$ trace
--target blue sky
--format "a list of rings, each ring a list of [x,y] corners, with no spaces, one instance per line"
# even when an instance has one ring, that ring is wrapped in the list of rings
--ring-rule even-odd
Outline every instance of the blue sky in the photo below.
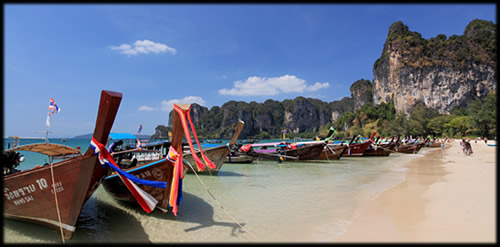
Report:
[[[156,125],[168,125],[168,115],[174,103],[197,103],[206,107],[221,106],[230,100],[263,102],[267,99],[281,101],[299,96],[309,97],[331,102],[350,95],[349,88],[353,82],[362,79],[373,80],[373,63],[380,57],[389,27],[393,22],[400,21],[427,39],[439,35],[462,35],[467,24],[476,18],[496,22],[496,4],[244,4],[4,4],[4,136],[44,137],[34,131],[45,131],[50,96],[62,110],[51,116],[50,137],[70,137],[93,132],[101,89],[122,92],[123,98],[112,131],[136,133],[139,125],[143,125],[142,134],[153,134]]]

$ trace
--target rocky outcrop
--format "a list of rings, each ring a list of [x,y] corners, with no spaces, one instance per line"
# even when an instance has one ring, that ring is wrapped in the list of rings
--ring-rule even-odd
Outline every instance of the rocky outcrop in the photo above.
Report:
[[[437,110],[440,114],[445,114],[455,107],[464,105],[470,100],[475,97],[483,98],[491,91],[496,89],[496,54],[491,52],[489,46],[493,38],[495,44],[496,25],[483,21],[475,20],[468,25],[464,36],[453,36],[446,40],[444,34],[429,40],[422,39],[419,33],[409,31],[407,26],[401,22],[397,22],[391,25],[381,58],[376,61],[374,66],[373,97],[374,104],[387,103],[393,98],[396,111],[408,114],[413,107],[419,103],[423,103],[428,107]]]
[[[210,109],[193,103],[190,113],[197,132],[201,136],[211,136],[211,138],[231,138],[234,128],[240,119],[245,122],[244,128],[240,134],[240,138],[252,137],[267,133],[271,136],[280,136],[284,128],[291,133],[299,133],[311,131],[316,132],[323,125],[331,124],[344,112],[353,110],[354,101],[347,97],[339,101],[329,103],[310,98],[298,97],[292,100],[287,100],[280,102],[272,100],[268,100],[263,103],[234,101],[230,101],[224,104],[220,107],[215,106]],[[169,115],[169,126],[157,126],[155,136],[166,136],[167,134],[162,132],[171,130],[173,121],[173,110]]]
[[[373,102],[373,88],[371,82],[368,80],[362,79],[353,83],[350,88],[351,94],[351,96],[355,102],[354,109],[360,109],[363,105],[368,104],[372,104]]]

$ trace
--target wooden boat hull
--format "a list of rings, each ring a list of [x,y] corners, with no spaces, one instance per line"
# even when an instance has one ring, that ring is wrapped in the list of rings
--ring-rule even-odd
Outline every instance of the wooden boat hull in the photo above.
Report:
[[[89,148],[83,156],[75,157],[52,164],[4,176],[4,217],[26,221],[46,226],[56,230],[60,234],[61,226],[65,239],[71,239],[76,229],[76,223],[84,204],[97,188],[108,173],[107,169],[103,168],[94,153],[93,149]],[[93,137],[101,143],[105,143],[115,118],[121,99],[121,93],[102,91],[99,110]]]
[[[417,153],[425,144],[423,143],[421,143],[417,144],[408,144],[394,147],[394,151],[402,153],[406,153],[413,154]]]
[[[211,161],[216,165],[216,169],[211,169],[207,167],[202,171],[195,170],[198,173],[205,173],[213,175],[217,175],[221,168],[227,156],[230,152],[227,146],[223,145],[219,146],[205,149],[203,151],[210,161]],[[190,152],[184,154],[184,159],[196,169],[196,164],[192,155]],[[195,153],[202,162],[203,160],[201,152],[197,151]],[[187,173],[194,173],[190,168]]]
[[[228,155],[225,159],[225,163],[253,163],[253,162],[255,158],[256,157],[244,154],[237,154],[233,155]]]
[[[431,143],[427,145],[425,145],[426,147],[435,148],[441,147],[441,143],[437,142],[432,142],[434,143]]]
[[[337,160],[341,158],[344,154],[346,151],[348,147],[345,145],[327,145],[329,146],[325,146],[323,150],[317,159],[320,160]]]
[[[166,181],[168,185],[166,189],[143,185],[141,184],[135,184],[140,188],[151,195],[159,202],[156,208],[160,209],[164,212],[168,212],[168,205],[174,166],[166,159],[163,159],[154,161],[123,170],[139,178],[152,181]],[[137,204],[137,200],[135,198],[125,185],[118,175],[114,171],[110,176],[106,177],[102,183],[105,191],[115,199],[118,200]],[[184,165],[184,170],[185,172],[188,168]]]
[[[236,123],[236,128],[232,138],[227,145],[222,145],[205,149],[203,151],[209,160],[213,162],[216,166],[214,170],[207,167],[202,171],[195,170],[197,173],[215,175],[217,175],[225,161],[227,156],[231,151],[230,151],[233,146],[236,142],[242,130],[244,125],[243,121],[239,120],[237,124]],[[196,164],[192,155],[190,151],[189,153],[185,153],[184,158],[192,167],[196,169]],[[197,151],[195,153],[202,162],[203,160],[201,152]],[[192,173],[194,172],[190,169],[187,171]]]
[[[365,151],[363,155],[364,156],[388,156],[392,153],[394,148],[396,145],[396,143],[392,143],[388,144],[385,144],[379,145],[376,149],[371,146],[367,149]]]
[[[300,160],[317,160],[324,148],[325,143],[315,143],[313,144],[308,144],[298,147],[294,149],[289,149],[282,152],[281,155],[282,159],[287,161]],[[255,156],[259,160],[279,160],[280,154],[276,151],[268,153],[259,153],[254,150],[249,154]]]
[[[4,179],[4,216],[10,218],[38,223],[59,231],[59,221],[52,184],[52,178],[50,164],[46,166],[29,171],[25,173],[14,174],[14,176]],[[58,204],[65,238],[70,240],[76,228],[76,222],[84,203],[88,199],[87,194],[92,194],[94,189],[88,190],[95,184],[96,189],[100,182],[100,176],[93,176],[95,164],[99,166],[96,156],[92,157],[82,157],[71,158],[65,162],[54,165],[53,170],[55,181]]]
[[[343,154],[343,156],[348,157],[361,157],[369,146],[370,146],[370,142],[362,142],[364,143],[359,143],[349,144],[347,151]]]
[[[145,163],[123,170],[139,178],[152,181],[167,181],[167,189],[148,186],[140,184],[135,184],[140,188],[151,195],[159,202],[156,208],[157,208],[165,213],[168,211],[168,204],[169,200],[174,167],[170,162],[165,159],[158,160]],[[114,173],[104,179],[103,184],[105,191],[115,199],[118,200],[127,202],[137,204],[137,200],[135,198],[125,185],[117,174]],[[229,151],[226,146],[221,146],[219,147],[211,148],[204,150],[205,153],[210,160],[216,164],[217,168],[209,171],[213,174],[217,174],[221,167],[225,157]],[[195,170],[196,165],[192,156],[191,153],[183,153],[183,160],[187,161]],[[183,170],[184,174],[193,170],[184,164]],[[197,152],[199,158],[202,160],[201,153]],[[209,170],[206,166],[204,171]]]

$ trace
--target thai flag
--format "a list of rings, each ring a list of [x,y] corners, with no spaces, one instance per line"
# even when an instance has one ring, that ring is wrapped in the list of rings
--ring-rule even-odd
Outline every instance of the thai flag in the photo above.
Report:
[[[60,109],[57,105],[52,97],[50,97],[49,110],[49,114],[53,114],[59,112],[60,110]]]
[[[141,135],[142,127],[142,125],[140,125],[138,131],[137,132],[139,136]]]

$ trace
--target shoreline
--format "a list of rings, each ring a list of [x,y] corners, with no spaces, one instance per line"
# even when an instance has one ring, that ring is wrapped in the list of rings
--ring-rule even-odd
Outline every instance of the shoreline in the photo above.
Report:
[[[471,242],[492,243],[496,242],[496,147],[489,147],[483,142],[471,142],[473,154],[469,156],[463,155],[458,139],[447,144],[443,154],[440,148],[431,148],[422,156],[409,161],[404,165],[407,169],[406,181],[386,191],[359,211],[344,233],[329,241],[336,243],[376,242],[381,243],[423,243],[437,242],[441,243],[450,242]]]

